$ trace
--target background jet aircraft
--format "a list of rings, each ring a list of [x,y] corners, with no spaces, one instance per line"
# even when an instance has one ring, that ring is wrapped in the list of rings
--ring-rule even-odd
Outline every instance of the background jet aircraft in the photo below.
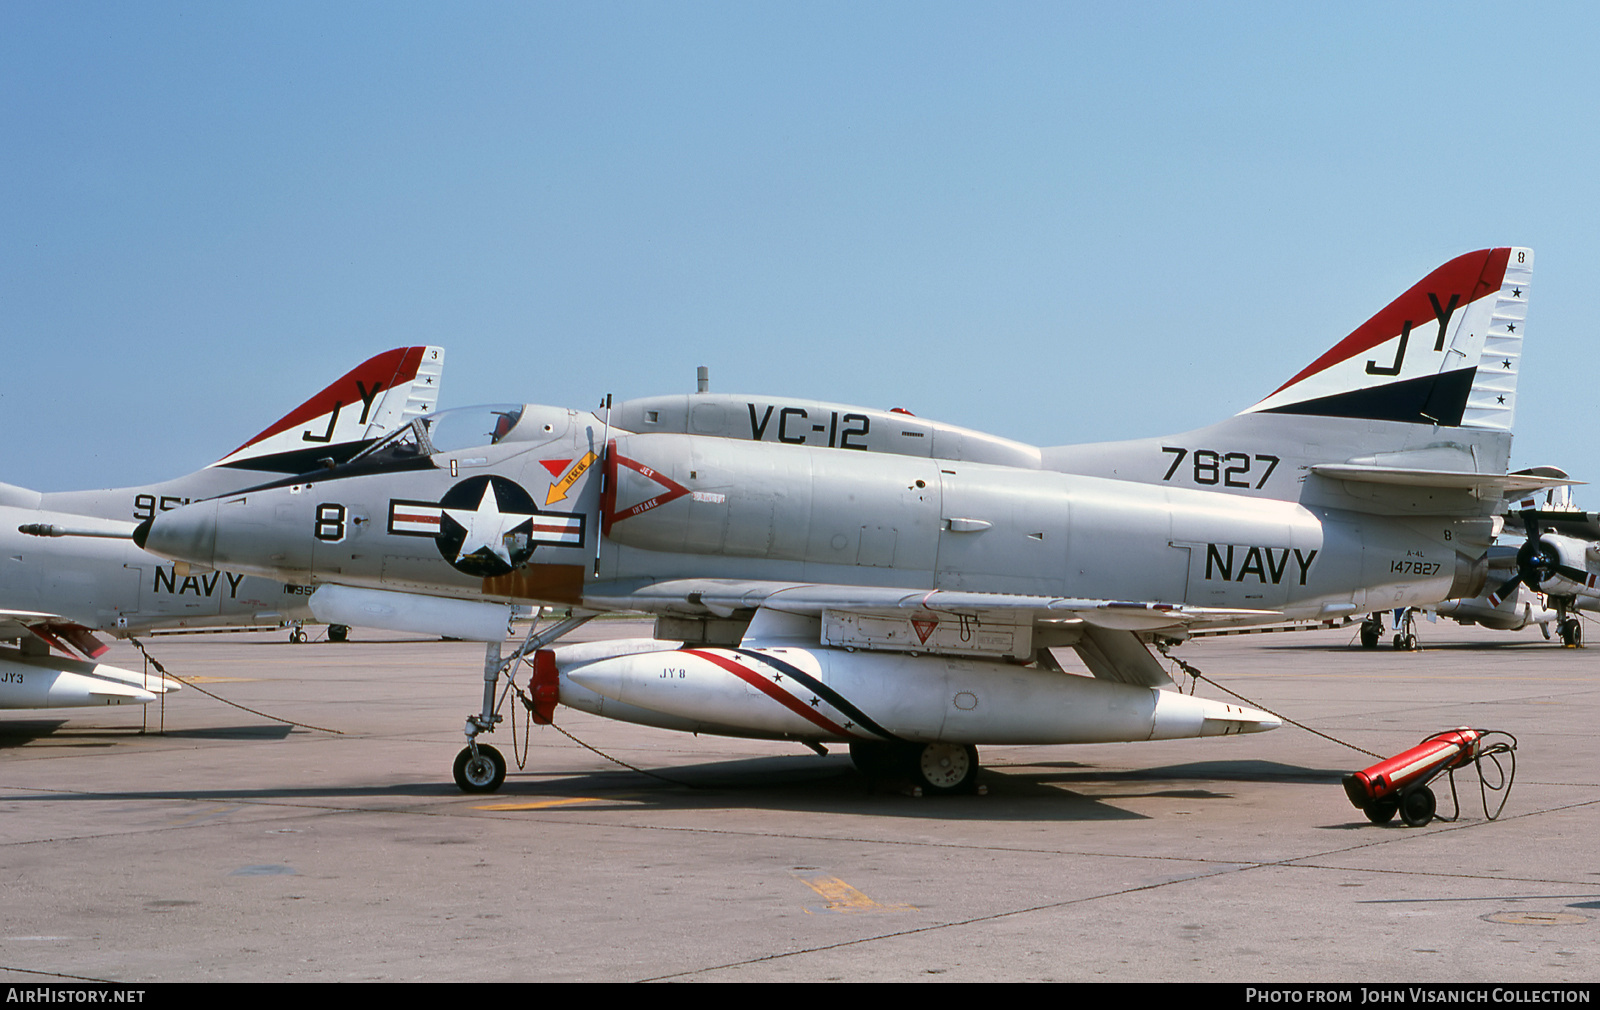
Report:
[[[0,647],[0,708],[63,707],[149,701],[178,684],[94,662],[108,650],[94,633],[133,634],[156,628],[301,620],[396,629],[424,628],[471,639],[504,638],[507,606],[412,597],[405,594],[330,586],[315,589],[237,573],[161,563],[128,542],[135,521],[212,494],[260,483],[313,465],[319,460],[345,461],[381,436],[435,408],[444,355],[438,347],[396,348],[368,360],[213,465],[187,477],[139,487],[73,492],[46,493],[0,484],[0,638],[18,642],[15,648]],[[83,656],[83,660],[50,655],[50,648]],[[80,535],[60,538],[36,534],[69,530]]]
[[[1178,436],[1043,450],[893,413],[718,398],[626,403],[616,417],[532,404],[453,411],[415,422],[344,466],[164,513],[140,525],[135,540],[161,556],[313,583],[411,587],[453,596],[657,613],[659,640],[550,648],[572,621],[531,639],[535,717],[548,721],[557,702],[618,719],[683,730],[804,741],[846,741],[862,767],[899,766],[937,790],[966,788],[978,766],[975,745],[1152,739],[1256,731],[1278,724],[1269,714],[1178,694],[1145,642],[1183,637],[1192,627],[1345,615],[1470,595],[1482,587],[1494,516],[1505,491],[1550,486],[1545,478],[1506,475],[1532,252],[1496,248],[1442,266],[1258,404],[1222,423]],[[475,737],[497,721],[492,679],[455,769],[463,789],[498,788],[505,761]],[[1061,673],[1048,649],[1072,646],[1094,677]]]

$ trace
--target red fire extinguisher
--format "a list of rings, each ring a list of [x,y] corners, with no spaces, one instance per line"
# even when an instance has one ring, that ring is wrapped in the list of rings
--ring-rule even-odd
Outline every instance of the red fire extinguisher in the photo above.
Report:
[[[1428,824],[1437,814],[1437,799],[1428,784],[1440,775],[1476,762],[1484,794],[1485,812],[1492,821],[1504,807],[1505,797],[1493,815],[1488,814],[1487,789],[1509,789],[1514,770],[1515,738],[1501,732],[1460,727],[1426,737],[1419,745],[1363,770],[1344,776],[1343,785],[1352,804],[1363,811],[1372,823],[1388,823],[1398,811],[1407,826],[1419,827]],[[1490,785],[1485,778],[1481,761],[1489,757],[1502,772],[1498,785]],[[1485,745],[1484,737],[1489,734],[1508,737],[1510,742]],[[1510,754],[1510,772],[1500,766],[1499,754]],[[1452,799],[1455,795],[1453,773],[1451,779]]]

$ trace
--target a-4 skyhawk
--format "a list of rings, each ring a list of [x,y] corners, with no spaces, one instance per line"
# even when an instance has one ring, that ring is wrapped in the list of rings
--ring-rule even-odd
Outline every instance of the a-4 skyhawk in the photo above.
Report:
[[[1194,628],[1301,618],[1328,619],[1476,594],[1501,497],[1551,482],[1506,474],[1533,253],[1505,247],[1468,254],[1442,266],[1254,406],[1216,425],[1162,438],[1046,449],[889,411],[795,399],[701,394],[630,401],[605,414],[534,405],[490,407],[423,418],[345,465],[159,514],[135,538],[157,555],[312,584],[333,583],[575,607],[580,615],[530,640],[531,707],[546,722],[558,703],[616,719],[687,731],[821,743],[845,742],[864,769],[897,768],[942,791],[968,787],[977,769],[976,745],[1128,741],[1254,732],[1279,725],[1268,713],[1179,693],[1147,643],[1182,639]],[[497,789],[505,760],[476,737],[499,719],[491,664],[482,711],[470,717],[455,776],[465,790]],[[657,639],[548,647],[586,613],[629,610],[658,614]],[[1093,676],[1064,673],[1049,650],[1072,647]]]
[[[229,571],[160,563],[128,542],[135,523],[184,504],[318,466],[343,462],[384,436],[435,410],[444,352],[440,347],[392,348],[363,362],[217,462],[183,477],[144,486],[49,493],[0,483],[0,640],[15,640],[16,647],[0,646],[0,710],[146,703],[179,686],[176,681],[99,662],[109,648],[96,634],[131,635],[155,629],[314,620],[330,624],[330,637],[347,625],[433,631],[476,640],[505,637],[508,606],[332,585],[313,588]]]

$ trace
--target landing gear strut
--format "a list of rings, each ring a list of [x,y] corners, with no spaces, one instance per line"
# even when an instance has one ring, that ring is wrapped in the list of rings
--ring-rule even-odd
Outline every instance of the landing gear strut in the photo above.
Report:
[[[523,658],[552,643],[588,621],[593,615],[570,617],[541,632],[537,632],[537,620],[520,646],[509,657],[501,658],[501,642],[491,642],[486,645],[481,712],[468,714],[464,731],[468,744],[456,757],[453,769],[455,782],[465,793],[495,792],[503,783],[508,768],[505,759],[498,749],[475,741],[478,734],[491,731],[504,718],[497,709],[504,696],[497,698],[499,678],[503,673],[510,682],[514,668]]]

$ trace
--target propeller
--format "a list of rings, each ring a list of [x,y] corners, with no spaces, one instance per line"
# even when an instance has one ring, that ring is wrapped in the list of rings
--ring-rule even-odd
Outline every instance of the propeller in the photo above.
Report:
[[[1562,564],[1560,555],[1553,547],[1542,540],[1538,522],[1538,510],[1526,509],[1521,514],[1525,535],[1525,543],[1517,550],[1515,574],[1496,589],[1489,598],[1492,605],[1497,606],[1515,592],[1518,585],[1525,585],[1537,593],[1544,581],[1557,574],[1583,582],[1585,574]]]

